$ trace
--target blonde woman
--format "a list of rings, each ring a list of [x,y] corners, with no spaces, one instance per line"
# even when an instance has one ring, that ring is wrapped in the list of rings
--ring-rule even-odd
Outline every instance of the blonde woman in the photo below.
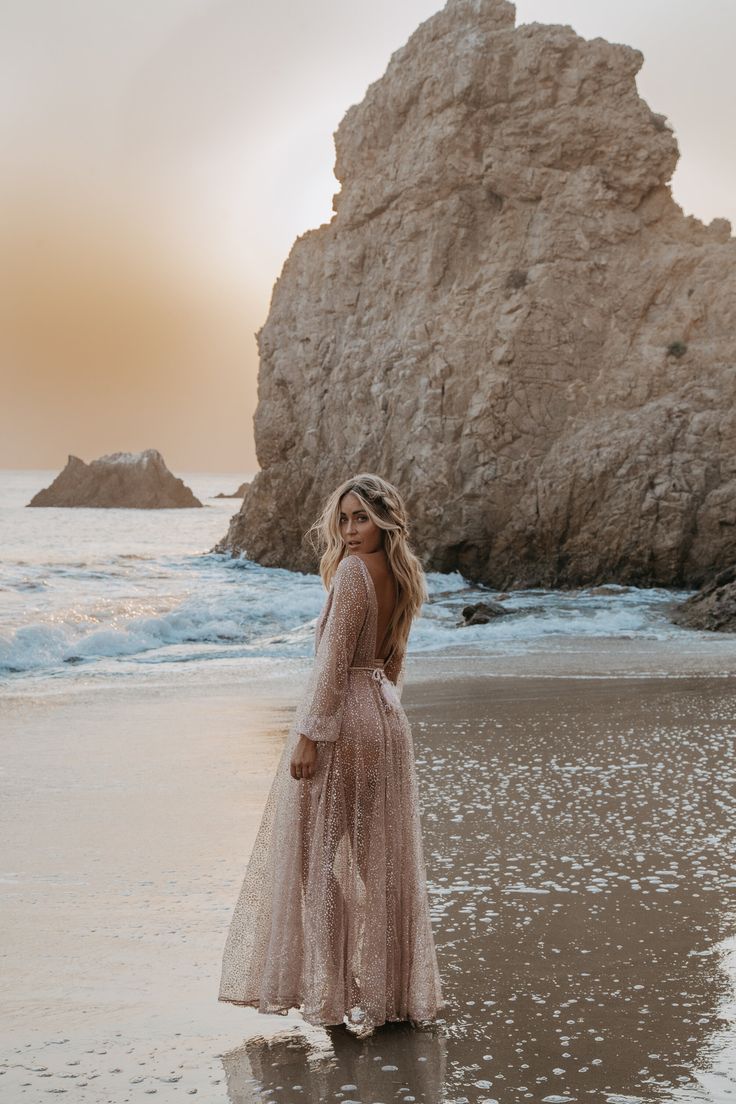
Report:
[[[357,1037],[366,1037],[385,1021],[408,1020],[415,1026],[435,1020],[443,1001],[428,904],[412,733],[400,700],[405,652],[411,624],[426,597],[423,570],[409,545],[406,510],[397,488],[375,474],[363,473],[345,481],[331,495],[314,527],[322,550],[320,572],[328,593],[316,626],[316,656],[307,689],[287,737],[229,929],[224,950],[219,1000],[281,1015],[296,1007],[310,1024],[343,1025]]]

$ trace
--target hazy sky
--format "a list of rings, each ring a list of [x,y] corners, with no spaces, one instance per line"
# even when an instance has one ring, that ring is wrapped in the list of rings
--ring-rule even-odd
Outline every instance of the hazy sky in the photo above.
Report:
[[[160,449],[171,469],[249,472],[257,467],[251,438],[258,368],[254,333],[266,319],[272,286],[296,236],[332,218],[334,131],[349,105],[357,102],[418,24],[443,5],[429,0],[144,0],[0,0],[0,365],[4,397],[0,410],[0,467],[61,468],[70,452],[88,460],[116,450]],[[672,181],[674,197],[688,215],[736,219],[735,67],[736,3],[724,0],[518,0],[517,22],[568,23],[587,39],[598,36],[639,47],[646,59],[637,81],[640,94],[673,125],[682,155]]]

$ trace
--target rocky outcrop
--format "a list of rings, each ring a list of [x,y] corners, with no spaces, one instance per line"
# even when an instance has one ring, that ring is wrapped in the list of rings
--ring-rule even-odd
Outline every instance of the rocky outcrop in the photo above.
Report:
[[[427,569],[460,572],[495,588],[606,582],[694,586],[736,558],[736,244],[726,219],[705,224],[683,214],[667,186],[679,155],[672,129],[638,95],[635,79],[644,57],[633,47],[579,37],[569,26],[515,25],[514,6],[504,0],[451,0],[392,56],[386,72],[344,116],[335,135],[335,173],[341,184],[331,221],[297,238],[274,288],[268,318],[257,335],[261,361],[255,432],[260,471],[218,550],[243,551],[263,564],[313,571],[317,559],[302,537],[334,485],[355,472],[373,470],[398,484],[412,516],[412,539]]]
[[[234,493],[228,493],[220,492],[212,497],[219,498],[244,498],[250,485],[250,481],[244,481]]]
[[[201,507],[201,503],[184,483],[169,471],[160,453],[154,448],[137,453],[119,452],[103,456],[88,465],[78,457],[69,454],[67,465],[48,487],[37,493],[27,506],[130,508],[151,509]]]
[[[729,632],[736,632],[736,567],[732,566],[718,573],[714,579],[670,612],[671,620],[682,627],[693,629]]]

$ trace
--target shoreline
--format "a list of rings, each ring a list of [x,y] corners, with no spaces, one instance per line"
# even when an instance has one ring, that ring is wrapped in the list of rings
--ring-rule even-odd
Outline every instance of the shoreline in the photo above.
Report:
[[[404,685],[422,685],[468,677],[481,679],[514,678],[522,680],[530,678],[606,679],[615,678],[736,678],[736,634],[699,634],[692,638],[660,641],[639,636],[627,637],[548,636],[535,645],[499,642],[496,650],[458,647],[443,651],[409,651]],[[94,666],[75,669],[74,678],[38,674],[0,680],[0,711],[5,703],[52,702],[107,695],[114,701],[118,695],[189,692],[195,686],[204,692],[238,695],[247,691],[258,699],[282,699],[286,708],[295,706],[313,663],[313,655],[298,657],[243,656],[224,659],[163,664],[118,662],[112,673]]]
[[[522,1085],[539,1095],[597,1091],[648,1100],[647,1079],[695,1082],[720,1062],[717,1084],[736,1086],[736,1040],[725,1010],[736,989],[724,971],[726,940],[736,932],[727,868],[736,721],[736,688],[731,671],[687,673],[693,658],[681,654],[662,676],[600,673],[615,652],[621,669],[641,659],[623,646],[598,653],[589,648],[546,656],[545,671],[531,671],[539,657],[508,657],[523,670],[473,672],[475,661],[411,656],[402,698],[414,735],[433,923],[448,1010],[435,1033],[380,1032],[358,1047],[305,1024],[297,1012],[278,1018],[216,1001],[225,932],[301,684],[293,672],[214,683],[179,677],[171,684],[100,686],[30,700],[22,695],[0,697],[4,755],[1,884],[5,932],[0,1000],[4,1043],[3,1082],[18,1100],[39,1101],[52,1089],[73,1091],[76,1100],[137,1100],[152,1089],[166,1102],[194,1089],[212,1102],[260,1100],[257,1087],[302,1084],[300,1099],[318,1099],[355,1083],[369,1100],[390,1092],[382,1064],[425,1101],[500,1098]]]

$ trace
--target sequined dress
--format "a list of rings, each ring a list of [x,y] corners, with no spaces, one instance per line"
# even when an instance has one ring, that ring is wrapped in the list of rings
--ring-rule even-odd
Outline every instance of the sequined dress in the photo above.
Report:
[[[369,568],[358,555],[346,555],[338,565],[315,631],[315,659],[306,690],[284,745],[228,931],[223,956],[219,1000],[281,1015],[296,1007],[310,1024],[339,1024],[358,1013],[367,1025],[393,1020],[433,1020],[444,1004],[429,911],[417,782],[411,730],[400,700],[404,655],[392,655],[384,666],[375,656],[378,603]],[[290,759],[301,732],[317,743],[317,759],[313,778],[296,780],[290,774]]]

